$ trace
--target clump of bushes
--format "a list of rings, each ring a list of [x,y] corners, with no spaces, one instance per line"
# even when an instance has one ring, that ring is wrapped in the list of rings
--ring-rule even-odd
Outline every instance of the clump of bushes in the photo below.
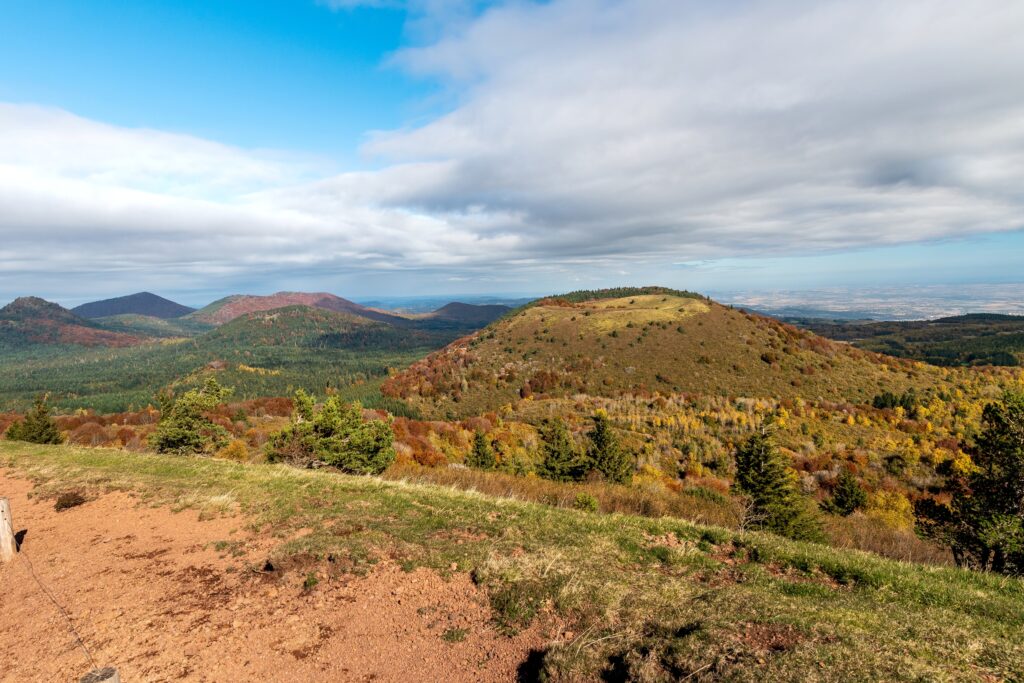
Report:
[[[246,462],[249,458],[249,450],[245,440],[235,439],[214,454],[215,457],[236,462]]]
[[[477,431],[474,436],[472,449],[466,460],[465,464],[470,467],[485,470],[491,470],[495,468],[496,462],[496,458],[493,446],[491,442],[483,431]]]
[[[576,495],[573,506],[575,509],[588,512],[596,512],[599,506],[597,498],[590,494],[581,492]]]
[[[557,481],[580,481],[589,476],[594,476],[613,483],[623,483],[629,480],[635,468],[635,458],[622,447],[612,428],[606,411],[598,409],[592,417],[595,426],[588,434],[588,444],[582,452],[578,449],[564,420],[557,418],[547,420],[540,429],[543,457],[537,467],[537,472],[540,476]]]
[[[857,481],[855,476],[847,470],[843,470],[839,476],[831,499],[823,503],[823,508],[830,513],[845,517],[850,515],[857,510],[866,508],[868,500],[867,494]]]
[[[309,467],[322,463],[353,474],[380,474],[395,460],[394,435],[389,420],[363,420],[361,405],[357,402],[346,404],[335,396],[329,397],[317,411],[312,397],[300,390],[295,395],[295,410],[290,424],[270,437],[267,446],[268,461],[283,462],[301,467]]]

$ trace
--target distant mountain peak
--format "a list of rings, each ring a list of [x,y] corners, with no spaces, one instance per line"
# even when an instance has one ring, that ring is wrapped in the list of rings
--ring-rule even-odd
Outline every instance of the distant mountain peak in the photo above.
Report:
[[[486,325],[500,318],[512,310],[509,306],[497,304],[486,304],[480,305],[454,301],[441,307],[429,314],[429,318],[472,324]]]
[[[169,319],[181,317],[196,310],[149,292],[140,292],[134,294],[82,304],[71,311],[76,314],[89,319],[108,317],[116,315],[132,314],[143,315],[163,319]]]
[[[402,399],[426,416],[467,416],[498,409],[503,405],[536,396],[558,398],[579,394],[603,396],[697,393],[730,396],[758,396],[766,392],[783,399],[870,400],[884,379],[901,391],[917,383],[935,381],[937,372],[918,368],[914,377],[893,374],[891,368],[905,369],[907,362],[872,354],[785,325],[775,320],[737,311],[693,293],[656,288],[621,288],[612,290],[584,291],[541,299],[515,311],[470,336],[463,337],[385,381],[381,389],[385,395]]]

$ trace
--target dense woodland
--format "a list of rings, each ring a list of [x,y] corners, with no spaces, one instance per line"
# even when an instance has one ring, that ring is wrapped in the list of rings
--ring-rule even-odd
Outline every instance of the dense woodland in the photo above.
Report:
[[[52,405],[63,410],[82,408],[105,412],[139,409],[151,403],[154,391],[161,388],[186,389],[199,386],[213,372],[240,397],[288,396],[301,386],[321,394],[333,389],[372,405],[392,405],[376,389],[388,374],[473,329],[453,320],[426,320],[403,328],[351,315],[302,306],[291,306],[267,312],[248,313],[218,327],[182,318],[169,320],[119,316],[113,327],[139,336],[158,330],[151,342],[116,348],[62,343],[26,343],[24,335],[0,337],[0,405],[10,408],[25,408],[41,393],[49,394]]]
[[[976,365],[1017,366],[1024,365],[1024,317],[993,314],[973,314],[926,321],[895,322],[855,321],[826,321],[818,319],[798,318],[792,320],[795,324],[832,339],[849,342],[861,348],[894,356],[919,360],[935,365],[952,366]]]

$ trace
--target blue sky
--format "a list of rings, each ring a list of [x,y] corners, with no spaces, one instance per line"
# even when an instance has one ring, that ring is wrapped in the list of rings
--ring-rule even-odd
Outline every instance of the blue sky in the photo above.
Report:
[[[429,113],[431,87],[420,79],[407,78],[400,69],[386,68],[386,58],[403,44],[406,12],[394,9],[357,8],[339,12],[311,2],[288,0],[275,2],[217,1],[120,2],[115,0],[59,1],[47,2],[7,2],[2,10],[5,40],[0,41],[0,63],[8,65],[0,79],[0,99],[57,106],[84,117],[122,126],[167,129],[245,147],[290,149],[325,155],[341,163],[359,162],[355,153],[368,130],[398,127]]]
[[[1024,6],[988,0],[967,7],[949,0],[909,0],[897,10],[883,0],[751,0],[714,6],[695,0],[666,3],[655,0],[343,0],[123,2],[92,0],[0,3],[0,299],[31,293],[70,303],[147,288],[195,303],[227,293],[317,288],[351,296],[451,293],[537,293],[629,283],[655,283],[708,291],[1020,282],[1024,242],[1024,46]]]

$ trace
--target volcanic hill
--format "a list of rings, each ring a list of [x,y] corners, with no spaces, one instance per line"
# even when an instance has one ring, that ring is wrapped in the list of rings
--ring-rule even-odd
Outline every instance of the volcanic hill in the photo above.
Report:
[[[83,318],[91,319],[130,314],[146,316],[162,319],[169,319],[178,318],[191,313],[194,309],[148,292],[141,292],[135,294],[87,303],[71,309],[73,313]]]
[[[85,346],[96,346],[119,347],[136,345],[146,341],[140,337],[103,329],[98,325],[82,318],[56,304],[37,297],[21,297],[0,309],[0,343],[14,347],[37,344],[69,344]]]
[[[329,293],[279,292],[269,296],[247,295],[233,295],[220,299],[193,313],[189,317],[203,322],[215,324],[224,324],[244,314],[265,311],[299,305],[354,315],[364,318],[399,325],[410,323],[409,319],[366,307]]]
[[[428,416],[466,416],[492,410],[521,398],[583,394],[606,396],[645,392],[710,394],[732,396],[766,396],[864,402],[883,391],[899,391],[944,383],[942,370],[861,350],[761,316],[740,312],[695,294],[657,288],[578,293],[540,300],[435,353],[389,380],[383,387],[388,395],[403,399]]]

